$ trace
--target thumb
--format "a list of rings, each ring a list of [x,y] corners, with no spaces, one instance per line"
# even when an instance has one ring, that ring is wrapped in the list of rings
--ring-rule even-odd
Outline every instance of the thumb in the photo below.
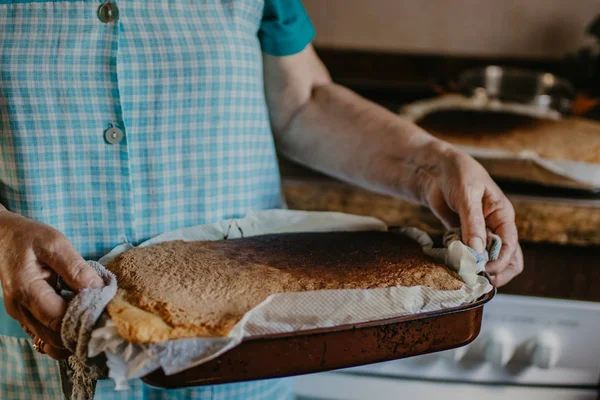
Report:
[[[461,224],[461,233],[463,241],[466,244],[478,253],[484,253],[487,234],[486,233],[486,225],[483,213],[481,199],[464,201],[462,205],[459,209],[459,213]]]
[[[99,288],[104,286],[104,282],[96,272],[78,253],[66,237],[60,237],[55,245],[51,246],[51,250],[42,248],[38,255],[38,259],[54,271],[74,290],[79,290],[87,288]]]

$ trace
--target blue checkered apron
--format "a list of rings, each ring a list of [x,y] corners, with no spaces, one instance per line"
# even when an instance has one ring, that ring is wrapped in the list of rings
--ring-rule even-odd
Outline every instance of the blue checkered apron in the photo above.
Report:
[[[0,203],[12,211],[51,225],[63,232],[85,258],[94,260],[122,242],[135,244],[166,231],[243,215],[249,210],[279,207],[281,203],[279,176],[265,102],[260,45],[257,34],[263,11],[263,0],[119,0],[119,20],[106,24],[97,17],[98,1],[0,0]],[[60,396],[57,368],[53,361],[32,351],[29,341],[22,335],[0,335],[0,399],[54,399]],[[173,391],[157,391],[135,381],[133,392],[115,393],[109,381],[99,384],[98,399],[286,399],[287,385],[277,380]],[[123,134],[122,140],[111,143],[104,134],[108,128],[118,128]],[[7,318],[0,305],[0,324],[9,328],[17,323]]]

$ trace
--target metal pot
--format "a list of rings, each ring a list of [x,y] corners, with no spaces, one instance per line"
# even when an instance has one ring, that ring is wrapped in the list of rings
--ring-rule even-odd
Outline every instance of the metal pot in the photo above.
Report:
[[[501,66],[492,65],[487,67],[469,70],[462,73],[459,77],[457,83],[457,90],[467,96],[480,95],[484,94],[491,99],[496,99],[503,102],[525,104],[545,109],[552,109],[564,114],[569,114],[575,97],[575,91],[569,82],[550,73],[544,73],[522,69],[499,67]]]

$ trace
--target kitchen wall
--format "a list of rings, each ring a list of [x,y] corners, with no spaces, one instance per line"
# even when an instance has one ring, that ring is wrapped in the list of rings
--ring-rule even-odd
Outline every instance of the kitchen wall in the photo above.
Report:
[[[560,57],[566,52],[576,49],[585,43],[585,27],[600,11],[600,0],[302,0],[317,29],[316,44],[328,47],[370,49],[388,51],[484,56],[549,57]]]

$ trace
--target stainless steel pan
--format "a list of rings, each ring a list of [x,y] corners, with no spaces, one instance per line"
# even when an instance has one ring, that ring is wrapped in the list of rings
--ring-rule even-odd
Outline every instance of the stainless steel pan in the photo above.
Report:
[[[563,114],[569,114],[575,97],[575,91],[569,82],[553,74],[529,70],[503,67],[492,65],[484,68],[471,69],[464,72],[460,75],[456,83],[457,90],[467,96],[485,93],[489,98],[508,103],[526,104],[544,109],[553,109]]]

